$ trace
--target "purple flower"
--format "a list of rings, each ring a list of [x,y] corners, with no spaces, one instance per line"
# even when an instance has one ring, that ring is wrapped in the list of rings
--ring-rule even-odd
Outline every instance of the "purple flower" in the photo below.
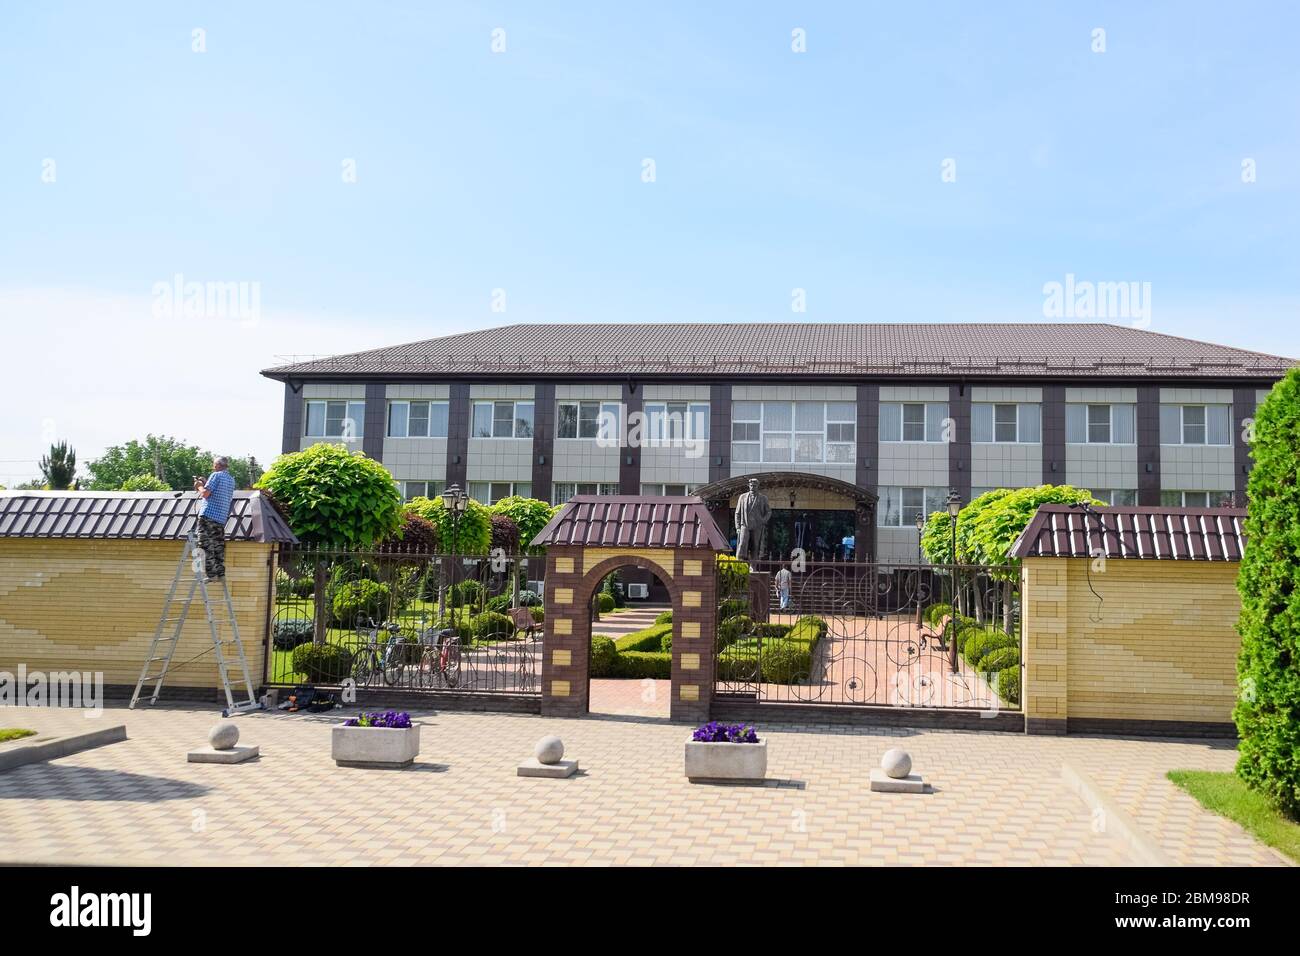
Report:
[[[712,721],[696,729],[693,734],[693,740],[699,742],[732,743],[758,743],[759,739],[753,727],[747,724],[727,725]]]
[[[391,711],[370,713],[363,712],[356,717],[345,722],[344,726],[376,727],[381,728],[403,729],[412,727],[409,713]]]

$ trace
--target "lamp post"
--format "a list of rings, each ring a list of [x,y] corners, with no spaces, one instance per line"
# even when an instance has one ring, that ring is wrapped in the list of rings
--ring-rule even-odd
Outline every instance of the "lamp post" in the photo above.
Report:
[[[456,587],[456,571],[458,556],[458,528],[460,520],[467,508],[468,497],[457,484],[453,484],[442,493],[441,497],[449,518],[452,532],[450,582],[449,587],[444,590],[443,600],[440,604],[440,617],[445,616],[445,595],[447,590]]]
[[[918,553],[918,567],[922,564],[924,560],[922,541],[925,524],[925,518],[923,512],[918,511],[915,518],[915,525],[918,535],[917,543]]]
[[[950,519],[950,556],[953,578],[953,620],[950,645],[950,669],[955,675],[958,671],[957,634],[956,619],[959,612],[961,584],[956,552],[956,535],[958,516],[962,506],[962,500],[955,489],[951,489],[945,503]]]

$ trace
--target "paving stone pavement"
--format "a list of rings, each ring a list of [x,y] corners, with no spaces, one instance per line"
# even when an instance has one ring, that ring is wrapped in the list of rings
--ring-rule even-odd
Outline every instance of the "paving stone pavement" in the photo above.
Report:
[[[505,714],[421,712],[421,757],[404,772],[336,768],[330,758],[330,726],[347,712],[324,715],[253,714],[238,718],[243,742],[262,746],[262,758],[236,767],[186,763],[186,751],[202,744],[216,716],[209,710],[163,707],[133,712],[110,707],[99,720],[127,723],[129,741],[0,774],[0,862],[112,864],[596,864],[813,864],[1130,865],[1135,859],[1124,839],[1096,827],[1089,807],[1062,782],[1066,759],[1109,787],[1179,863],[1279,863],[1279,857],[1230,823],[1209,815],[1162,777],[1171,768],[1229,769],[1234,751],[1205,743],[868,728],[775,725],[759,729],[769,740],[769,780],[762,787],[691,785],[681,774],[687,728],[656,718],[611,716],[564,720]],[[867,774],[889,746],[904,746],[936,791],[925,795],[870,793]],[[547,733],[558,733],[583,773],[568,780],[518,778],[514,766]],[[5,708],[1,723],[49,733],[93,726],[78,712]]]

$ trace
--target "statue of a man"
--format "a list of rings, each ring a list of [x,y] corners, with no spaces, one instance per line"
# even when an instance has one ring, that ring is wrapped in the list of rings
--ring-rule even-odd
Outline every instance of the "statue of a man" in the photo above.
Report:
[[[758,491],[758,481],[751,478],[748,483],[748,491],[739,496],[734,515],[737,538],[736,557],[745,560],[759,560],[765,556],[766,531],[768,522],[771,516],[771,509],[767,498]]]

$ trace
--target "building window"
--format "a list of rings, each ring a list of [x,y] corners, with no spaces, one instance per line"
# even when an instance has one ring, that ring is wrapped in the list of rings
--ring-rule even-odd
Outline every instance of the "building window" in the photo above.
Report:
[[[306,404],[305,436],[315,438],[340,438],[346,441],[362,438],[364,433],[365,401],[331,400],[308,400]]]
[[[879,499],[877,507],[878,527],[915,527],[917,514],[927,517],[934,512],[944,510],[948,489],[939,487],[881,487],[879,491]]]
[[[907,403],[887,402],[880,404],[880,430],[879,441],[884,442],[941,442],[945,440],[944,423],[948,416],[948,403]]]
[[[676,446],[687,442],[698,443],[709,439],[709,407],[708,403],[683,402],[648,402],[643,406],[644,421],[643,444],[647,446]]]
[[[392,438],[404,438],[429,437],[446,438],[448,433],[448,403],[444,401],[393,401],[389,403],[387,435]]]
[[[1066,442],[1074,444],[1107,444],[1130,445],[1135,443],[1135,407],[1132,403],[1116,404],[1092,404],[1072,403],[1066,405]]]
[[[445,488],[445,482],[438,480],[407,480],[397,482],[400,493],[404,501],[408,502],[417,497],[432,498],[439,496]]]
[[[495,504],[504,498],[516,495],[522,497],[531,497],[531,482],[487,481],[469,481],[468,486],[468,496],[485,505]]]
[[[1137,506],[1137,491],[1130,489],[1103,489],[1092,491],[1093,497],[1112,506]]]
[[[619,495],[620,487],[618,483],[594,483],[554,482],[553,487],[552,504],[557,505],[562,505],[576,495],[593,495],[606,496]]]
[[[562,401],[557,404],[557,420],[556,437],[563,439],[597,439],[617,443],[620,414],[620,403],[613,401]]]
[[[1183,405],[1161,404],[1161,440],[1162,444],[1203,445],[1213,445],[1226,446],[1230,444],[1230,409],[1228,405]]]
[[[647,496],[662,496],[679,497],[693,494],[698,485],[694,484],[654,483],[641,483],[641,494]]]
[[[530,401],[477,401],[473,403],[471,436],[475,438],[531,438],[533,434],[534,404]]]
[[[769,402],[736,402],[732,409],[732,459],[737,462],[804,463],[852,463],[856,456],[856,404],[849,402],[807,402],[773,401]]]
[[[1233,492],[1229,491],[1199,491],[1161,490],[1161,505],[1171,507],[1205,508],[1225,506],[1231,503]]]
[[[1041,416],[1040,405],[1036,403],[972,403],[972,441],[978,443],[1039,443],[1041,439]]]

